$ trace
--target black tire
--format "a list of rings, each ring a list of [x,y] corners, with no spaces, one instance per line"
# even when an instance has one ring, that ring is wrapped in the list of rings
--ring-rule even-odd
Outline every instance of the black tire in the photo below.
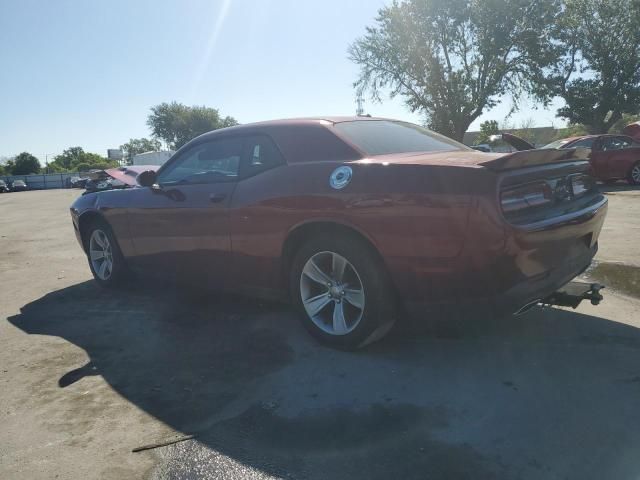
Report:
[[[632,167],[628,175],[628,181],[630,185],[640,185],[640,178],[637,176],[640,171],[640,161],[637,161]]]
[[[293,302],[299,311],[302,323],[309,333],[320,342],[335,348],[347,350],[357,349],[380,339],[390,330],[395,321],[397,309],[397,300],[392,283],[380,259],[368,244],[354,236],[337,234],[338,235],[321,235],[307,241],[299,248],[294,257],[290,272],[290,290]],[[307,313],[303,304],[301,289],[301,277],[305,266],[309,260],[317,254],[325,255],[332,252],[338,254],[350,263],[349,269],[354,268],[364,294],[364,306],[354,328],[346,334],[336,334],[328,333],[319,327]],[[330,303],[326,308],[335,308],[335,303]],[[345,302],[343,308],[353,308]],[[339,299],[333,301],[340,303]]]
[[[88,262],[92,273],[96,282],[103,288],[113,288],[121,286],[129,276],[129,271],[117,241],[110,227],[105,221],[99,220],[95,220],[87,227],[84,239]],[[110,254],[112,268],[109,274],[106,278],[102,278],[91,259],[90,246],[92,237],[96,231],[104,233],[111,247],[111,256]]]

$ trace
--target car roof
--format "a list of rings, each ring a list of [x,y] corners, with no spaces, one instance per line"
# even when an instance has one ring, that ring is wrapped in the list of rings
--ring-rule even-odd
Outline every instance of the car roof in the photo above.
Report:
[[[311,162],[331,158],[338,161],[343,160],[355,160],[363,157],[365,153],[360,151],[354,146],[332,134],[326,127],[340,123],[358,121],[398,121],[390,119],[365,116],[320,116],[312,117],[281,119],[250,123],[214,130],[203,134],[184,145],[180,150],[185,149],[200,142],[214,139],[220,137],[238,135],[258,135],[267,134],[275,141],[284,157],[290,162],[305,161]]]
[[[310,117],[288,118],[282,119],[278,119],[249,123],[230,128],[251,127],[273,125],[299,125],[303,124],[324,122],[333,123],[338,123],[356,121],[369,121],[392,120],[387,118],[366,116],[314,116]]]
[[[333,124],[357,121],[379,121],[383,120],[392,121],[400,121],[392,119],[379,117],[361,116],[317,116],[313,117],[305,117],[278,119],[248,123],[215,130],[205,133],[201,137],[222,135],[228,133],[239,133],[245,130],[267,129],[270,127],[297,126],[326,124]]]

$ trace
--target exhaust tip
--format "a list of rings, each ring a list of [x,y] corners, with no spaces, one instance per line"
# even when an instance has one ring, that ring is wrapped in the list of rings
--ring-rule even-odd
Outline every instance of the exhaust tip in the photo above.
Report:
[[[519,309],[512,314],[517,316],[521,315],[527,312],[534,307],[540,303],[541,303],[542,299],[536,299],[529,302],[524,305]]]

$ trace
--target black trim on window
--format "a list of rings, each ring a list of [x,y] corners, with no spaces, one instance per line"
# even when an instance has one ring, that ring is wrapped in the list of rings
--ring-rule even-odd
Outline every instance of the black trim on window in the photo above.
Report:
[[[252,177],[261,173],[286,164],[284,157],[281,151],[274,140],[269,135],[263,134],[254,134],[252,135],[246,135],[243,139],[243,155],[240,166],[239,175],[239,180]],[[255,152],[255,147],[258,142],[265,142],[260,146],[265,146],[267,150],[271,155],[273,160],[261,166],[252,165]]]

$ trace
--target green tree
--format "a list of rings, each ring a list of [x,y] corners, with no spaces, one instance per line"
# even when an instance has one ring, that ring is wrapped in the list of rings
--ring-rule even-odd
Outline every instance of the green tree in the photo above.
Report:
[[[51,172],[71,172],[88,170],[93,169],[101,169],[117,167],[118,163],[114,161],[110,161],[98,154],[86,152],[80,147],[70,147],[61,154],[56,156],[53,161],[48,165]]]
[[[565,9],[557,24],[556,42],[558,49],[559,59],[550,77],[553,92],[563,98],[567,105],[558,110],[558,116],[566,119],[571,123],[583,123],[590,134],[607,133],[625,114],[640,114],[640,15],[640,2],[636,0],[565,0]]]
[[[498,122],[494,120],[488,120],[481,123],[480,126],[480,131],[478,135],[475,140],[476,144],[483,144],[488,143],[491,136],[500,133]]]
[[[145,138],[133,139],[133,138],[119,147],[123,151],[125,160],[130,163],[135,155],[151,151],[161,151],[161,143],[156,139],[149,139]]]
[[[553,140],[559,140],[571,137],[582,136],[588,134],[588,130],[584,125],[580,124],[571,124],[566,127],[558,129],[558,131]]]
[[[151,108],[151,113],[148,117],[147,124],[151,129],[153,136],[162,140],[170,149],[178,149],[192,139],[204,133],[218,129],[238,125],[237,121],[231,117],[221,117],[218,110],[202,106],[188,106],[175,102],[169,103],[162,103]]]
[[[14,159],[8,159],[4,165],[4,170],[6,175],[11,175],[14,168]]]
[[[12,161],[11,170],[11,174],[16,175],[26,175],[40,172],[40,164],[37,158],[31,154],[27,152],[22,152]]]
[[[514,130],[513,134],[525,140],[534,145],[538,143],[537,141],[535,127],[535,122],[533,118],[530,117],[522,120],[519,127]]]
[[[9,166],[11,166],[12,159],[9,157],[0,157],[0,175],[10,175],[10,170]]]
[[[516,103],[522,93],[543,97],[549,93],[537,87],[543,67],[551,66],[555,52],[549,40],[555,18],[559,11],[559,0],[542,0],[534,2],[525,2],[518,0],[401,0],[381,9],[374,27],[368,27],[364,36],[356,40],[348,49],[349,58],[360,67],[360,75],[354,86],[362,91],[367,89],[375,100],[379,100],[382,92],[389,92],[391,97],[402,96],[411,111],[423,113],[430,128],[457,140],[461,140],[469,125],[486,110],[496,106],[504,94],[510,93]]]

